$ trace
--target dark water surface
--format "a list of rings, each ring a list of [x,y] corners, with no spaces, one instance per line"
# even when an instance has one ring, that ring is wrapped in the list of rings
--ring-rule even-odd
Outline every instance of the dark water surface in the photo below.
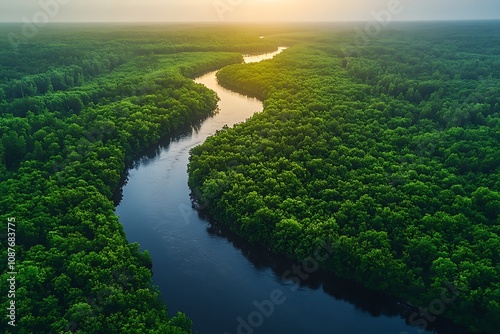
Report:
[[[193,209],[187,184],[187,166],[190,149],[204,142],[206,138],[225,125],[231,126],[246,119],[256,112],[262,111],[262,103],[256,99],[243,96],[220,87],[216,81],[214,71],[195,80],[216,91],[220,98],[219,113],[203,122],[196,130],[190,129],[159,145],[156,149],[137,161],[136,166],[129,171],[129,180],[123,188],[123,197],[116,210],[130,242],[139,242],[143,249],[149,250],[153,260],[154,284],[159,286],[162,296],[169,308],[170,316],[182,310],[194,321],[193,329],[201,333],[234,333],[305,334],[309,333],[368,334],[411,334],[424,332],[406,324],[405,318],[411,317],[412,311],[405,312],[403,307],[390,297],[369,291],[353,283],[316,272],[299,285],[291,280],[284,280],[282,275],[294,266],[290,261],[269,254],[257,247],[252,247],[223,228],[209,223],[203,214]],[[283,50],[262,56],[244,57],[247,62],[268,59]],[[445,328],[438,333],[460,333],[441,322],[438,326]]]

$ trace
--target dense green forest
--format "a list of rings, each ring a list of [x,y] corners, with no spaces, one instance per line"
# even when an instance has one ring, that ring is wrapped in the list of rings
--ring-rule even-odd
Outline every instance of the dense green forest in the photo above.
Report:
[[[114,211],[113,195],[120,186],[127,167],[146,149],[179,128],[196,125],[215,111],[218,97],[189,78],[230,64],[217,75],[222,85],[264,99],[265,110],[233,128],[225,128],[192,152],[189,170],[192,191],[215,218],[246,239],[299,261],[309,257],[317,247],[328,241],[335,252],[320,263],[321,267],[426,308],[441,295],[442,287],[453,285],[459,292],[455,301],[444,304],[444,316],[476,332],[496,333],[500,325],[500,146],[500,25],[494,22],[395,24],[360,45],[351,26],[338,25],[255,27],[228,26],[152,25],[50,25],[33,38],[15,42],[0,39],[0,227],[2,259],[9,259],[6,234],[9,220],[15,217],[16,331],[22,333],[191,333],[191,321],[185,314],[169,315],[151,281],[152,258],[136,244],[129,244]],[[241,53],[272,51],[280,44],[291,47],[273,60],[241,66]],[[20,25],[0,24],[0,37],[21,31]],[[7,261],[0,261],[3,282],[10,278]],[[1,283],[0,295],[8,295],[9,286]],[[2,297],[0,307],[7,310],[10,301]],[[416,319],[407,319],[413,325],[422,324]]]
[[[54,25],[44,28],[35,38],[12,45],[7,39],[0,40],[0,223],[2,239],[0,270],[2,283],[10,279],[6,260],[12,251],[7,249],[7,224],[15,218],[16,327],[2,330],[31,333],[191,333],[191,320],[181,313],[169,318],[157,290],[151,283],[151,259],[148,253],[140,251],[139,245],[128,243],[114,210],[113,196],[128,166],[145,149],[180,127],[193,126],[214,112],[218,99],[215,93],[189,79],[198,74],[242,61],[241,52],[258,52],[276,49],[274,42],[264,41],[246,29],[234,29],[230,35],[222,28],[194,28],[190,26],[124,26]],[[19,33],[21,25],[0,25],[0,36]],[[1,283],[1,296],[8,296],[9,284]],[[1,307],[4,311],[10,306],[8,298],[2,298]]]
[[[265,109],[242,124],[222,130],[192,151],[189,167],[190,183],[193,193],[214,218],[250,241],[297,260],[306,259],[327,241],[335,251],[319,265],[341,276],[354,279],[373,289],[386,291],[424,308],[441,296],[442,287],[453,286],[459,291],[456,300],[434,311],[478,333],[498,333],[500,322],[500,26],[498,22],[457,23],[395,24],[361,44],[352,29],[323,26],[320,30],[274,35],[275,39],[293,46],[273,59],[262,63],[229,65],[218,73],[219,82],[225,86],[264,99]],[[409,319],[410,324],[419,325],[418,319]]]

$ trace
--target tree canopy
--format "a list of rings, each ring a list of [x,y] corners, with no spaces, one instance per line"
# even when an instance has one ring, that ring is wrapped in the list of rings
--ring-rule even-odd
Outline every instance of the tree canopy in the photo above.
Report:
[[[111,26],[97,27],[56,26],[44,28],[36,38],[12,48],[6,40],[0,42],[0,227],[6,232],[8,218],[16,217],[16,266],[17,273],[16,309],[17,327],[26,333],[191,333],[191,320],[181,313],[170,317],[160,298],[158,289],[152,285],[151,259],[147,251],[141,251],[139,245],[128,243],[114,210],[113,194],[121,185],[127,168],[144,150],[181,127],[196,125],[215,111],[218,100],[216,94],[205,87],[194,83],[190,78],[198,74],[243,61],[240,52],[272,50],[275,46],[244,31],[227,35],[221,30],[211,31],[154,27],[125,30]],[[1,261],[2,282],[8,278],[7,261]],[[0,35],[7,35],[10,28],[18,26],[2,25]],[[2,241],[2,259],[7,259],[8,249]],[[8,286],[2,283],[0,294],[7,296]],[[1,308],[7,309],[9,300],[2,297]]]
[[[289,41],[293,46],[273,59],[259,63],[230,65],[217,73],[221,85],[264,99],[265,110],[245,122],[219,132],[190,153],[189,183],[198,199],[217,220],[248,240],[298,260],[305,260],[323,242],[330,240],[335,251],[320,266],[342,276],[354,279],[371,288],[386,291],[422,307],[430,304],[447,284],[461,288],[457,301],[446,306],[445,316],[475,332],[495,333],[500,327],[500,153],[500,63],[498,22],[476,23],[395,24],[364,45],[356,44],[354,32],[336,28],[299,35],[276,35],[275,39]]]

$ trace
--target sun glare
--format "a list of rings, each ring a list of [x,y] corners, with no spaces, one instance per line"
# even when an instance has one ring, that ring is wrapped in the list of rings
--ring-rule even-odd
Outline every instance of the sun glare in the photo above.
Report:
[[[351,20],[353,12],[351,7],[359,5],[356,0],[353,4],[337,1],[315,0],[249,0],[247,1],[233,1],[231,8],[227,7],[223,7],[226,12],[223,19],[230,21],[268,21],[272,22],[287,21],[314,21],[318,19],[322,21],[333,20]],[[227,4],[232,3],[227,0]],[[224,0],[216,0],[219,1],[224,2]]]

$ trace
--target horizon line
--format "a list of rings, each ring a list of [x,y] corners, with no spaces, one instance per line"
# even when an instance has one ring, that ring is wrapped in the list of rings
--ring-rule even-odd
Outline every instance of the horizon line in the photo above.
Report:
[[[303,21],[298,20],[296,21],[289,20],[277,21],[229,21],[231,20],[218,21],[214,20],[210,21],[191,21],[188,20],[184,21],[58,21],[45,23],[46,25],[59,24],[295,24],[306,23],[310,24],[335,23],[364,23],[374,21],[372,20],[339,20]],[[500,21],[500,18],[465,18],[463,19],[423,19],[401,20],[394,19],[390,22],[448,22],[481,21]],[[0,21],[0,24],[23,24],[26,22],[20,21]]]

